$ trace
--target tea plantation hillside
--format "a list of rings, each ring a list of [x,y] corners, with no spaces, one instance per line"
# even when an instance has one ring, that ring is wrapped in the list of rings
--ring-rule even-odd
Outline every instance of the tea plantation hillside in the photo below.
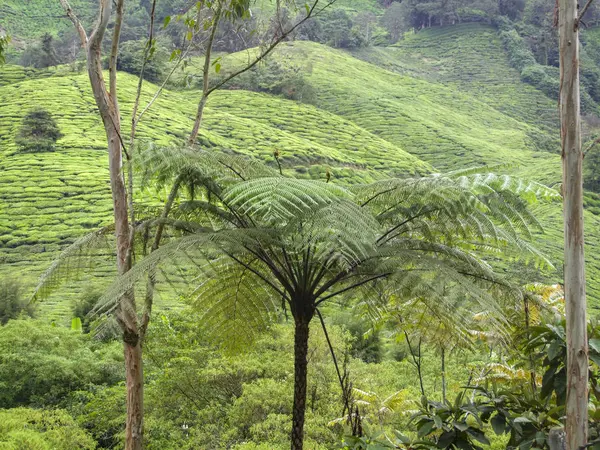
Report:
[[[552,99],[533,87],[521,81],[519,72],[511,66],[496,29],[491,26],[474,23],[451,26],[430,28],[410,35],[393,46],[362,49],[352,52],[355,56],[395,72],[444,84],[476,96],[481,101],[509,116],[536,126],[544,131],[549,132],[552,136],[532,135],[537,146],[543,146],[546,139],[552,138],[546,145],[559,145],[555,131],[558,123],[558,114],[556,100]]]
[[[0,146],[2,154],[0,185],[0,245],[1,275],[16,274],[32,283],[57,255],[58,250],[80,236],[108,223],[111,209],[103,129],[97,117],[86,74],[32,80],[7,84],[0,88]],[[264,95],[242,91],[224,91],[215,95],[209,106],[200,140],[205,147],[219,147],[252,154],[273,163],[273,151],[277,149],[287,170],[297,169],[298,176],[324,177],[327,170],[331,170],[334,179],[373,180],[379,168],[391,174],[428,173],[433,169],[428,164],[344,119],[313,107]],[[141,126],[139,136],[165,145],[185,138],[191,129],[197,92],[165,92],[147,115],[147,123],[153,123],[152,127]],[[58,143],[56,152],[47,153],[20,153],[14,142],[22,117],[34,106],[42,106],[52,111],[64,136]],[[131,111],[136,82],[134,77],[122,73],[120,81],[124,122],[128,124],[127,111]],[[147,84],[144,99],[148,100],[157,87]],[[242,107],[254,111],[255,120],[244,115]]]
[[[317,106],[351,120],[372,133],[418,156],[440,170],[450,170],[467,166],[486,164],[510,164],[510,173],[558,187],[561,181],[556,102],[531,86],[521,81],[518,72],[511,67],[505,51],[493,27],[477,24],[466,24],[422,31],[411,37],[400,47],[374,48],[358,52],[362,57],[371,50],[376,65],[357,60],[346,52],[326,48],[310,42],[299,42],[280,47],[276,53],[279,59],[309,68],[307,77],[318,92]],[[562,255],[562,217],[560,204],[538,211],[547,232],[541,245],[556,263],[558,278]],[[599,217],[590,213],[586,215],[589,271],[593,274],[600,269],[600,264],[591,257],[598,249],[597,231],[600,225]],[[591,299],[600,298],[600,284],[592,274],[588,279]],[[245,51],[228,63],[234,65],[235,59],[248,58]],[[469,62],[463,65],[457,55],[463,55]],[[412,67],[401,75],[401,67]]]
[[[43,33],[50,33],[55,36],[60,32],[72,30],[72,25],[66,18],[59,2],[54,0],[3,0],[0,4],[0,16],[4,30],[16,40],[19,45],[23,43],[40,37]],[[73,0],[69,3],[78,13],[79,17],[87,23],[92,22],[96,6],[94,0]]]
[[[414,55],[409,58],[410,46],[373,50],[378,64],[370,64],[342,51],[309,42],[287,43],[274,56],[307,66],[306,79],[316,91],[315,107],[263,94],[237,90],[217,92],[209,101],[200,141],[206,147],[219,147],[252,154],[272,163],[274,150],[281,152],[284,168],[306,177],[323,178],[329,168],[336,182],[369,181],[385,174],[425,173],[483,164],[508,164],[510,173],[552,184],[560,182],[560,157],[547,150],[548,143],[555,142],[558,131],[553,125],[554,101],[522,82],[510,67],[500,43],[495,39],[485,48],[494,53],[495,66],[490,71],[476,70],[468,78],[462,77],[458,65],[439,63],[448,70],[437,78],[425,75],[433,57],[425,57],[421,71],[418,62],[428,39],[440,39],[437,33],[419,33]],[[32,284],[65,244],[111,220],[103,126],[96,115],[87,75],[27,72],[6,66],[0,72],[0,275],[18,276]],[[190,91],[165,91],[146,118],[152,127],[141,125],[140,136],[165,144],[183,140],[189,133],[199,93]],[[20,153],[13,141],[22,118],[34,106],[43,106],[55,115],[64,137],[58,141],[57,151],[50,153]],[[561,264],[562,223],[560,205],[554,203],[539,212],[548,234],[539,242],[559,269]],[[128,123],[136,81],[132,76],[120,74],[123,123]],[[56,318],[66,315],[70,305],[63,299],[77,295],[83,287],[77,285],[45,304],[45,310]],[[600,251],[599,222],[595,215],[587,214],[588,257]],[[600,293],[600,262],[590,260],[589,290],[592,304],[598,304]],[[478,45],[490,36],[490,27],[466,27],[471,37],[464,41]],[[517,107],[503,102],[491,76],[503,82],[506,95]],[[231,68],[239,59],[248,57],[245,52],[223,61],[223,72]],[[143,98],[148,99],[157,87],[147,84]],[[381,67],[383,57],[394,62],[389,71]],[[411,69],[399,74],[399,67],[410,63]],[[172,305],[173,295],[164,297]],[[462,27],[455,28],[458,37]]]

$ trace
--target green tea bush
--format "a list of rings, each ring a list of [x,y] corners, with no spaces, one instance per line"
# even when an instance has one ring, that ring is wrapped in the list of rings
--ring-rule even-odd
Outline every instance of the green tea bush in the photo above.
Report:
[[[36,108],[28,112],[24,118],[20,129],[15,139],[15,142],[22,152],[44,152],[53,151],[57,140],[63,136],[59,129],[57,124],[53,117],[47,110],[40,108]]]

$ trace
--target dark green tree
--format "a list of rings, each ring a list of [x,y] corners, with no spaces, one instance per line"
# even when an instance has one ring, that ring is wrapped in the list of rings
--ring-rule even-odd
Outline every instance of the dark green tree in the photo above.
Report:
[[[6,50],[10,41],[10,36],[0,36],[0,65],[4,64],[5,62],[5,56]]]
[[[584,180],[584,187],[587,189],[600,194],[600,150],[596,146],[586,153],[584,160],[583,172]]]
[[[23,315],[32,317],[34,312],[33,306],[24,298],[21,284],[13,279],[8,279],[0,279],[0,324],[5,325],[10,319],[15,319]]]
[[[144,50],[146,43],[141,41],[129,41],[123,43],[120,48],[119,57],[117,61],[117,69],[137,76],[140,75],[145,55]],[[167,52],[161,46],[155,46],[151,57],[146,60],[144,70],[144,78],[148,81],[156,83],[161,81],[168,56]]]
[[[54,42],[54,38],[51,34],[47,33],[40,38],[40,40],[38,44],[28,47],[23,53],[21,57],[20,63],[25,66],[29,66],[37,68],[45,68],[57,65],[60,62],[56,52]]]
[[[390,43],[396,43],[401,36],[403,31],[407,30],[406,21],[406,8],[401,3],[393,2],[386,10],[381,18],[381,25],[385,28],[389,35]]]
[[[57,124],[53,117],[47,110],[40,108],[36,108],[27,113],[22,122],[22,124],[16,137],[15,142],[22,152],[44,152],[53,151],[57,140],[63,136],[59,129]]]

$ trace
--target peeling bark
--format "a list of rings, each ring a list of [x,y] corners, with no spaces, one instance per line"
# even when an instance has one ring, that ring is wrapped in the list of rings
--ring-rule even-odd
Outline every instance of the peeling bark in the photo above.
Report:
[[[586,303],[583,220],[583,183],[582,170],[583,154],[581,145],[579,66],[579,28],[577,0],[559,0],[560,90],[560,105],[563,181],[564,231],[564,274],[566,313],[567,351],[567,381],[566,422],[567,450],[576,450],[587,444],[588,410],[588,358],[586,316]]]

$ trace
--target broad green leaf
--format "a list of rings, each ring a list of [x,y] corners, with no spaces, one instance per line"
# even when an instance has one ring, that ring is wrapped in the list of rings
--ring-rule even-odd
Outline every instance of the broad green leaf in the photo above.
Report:
[[[74,317],[76,318],[72,318],[71,323],[71,330],[81,332],[83,331],[81,319],[78,317]]]
[[[561,345],[560,341],[559,341],[554,340],[551,344],[548,349],[548,357],[549,361],[553,361],[559,354],[561,350]]]
[[[170,22],[171,20],[171,16],[166,16],[163,23],[163,28],[166,28]]]
[[[594,339],[590,339],[589,342],[589,347],[595,351],[596,352],[600,354],[600,339],[596,339],[598,338]]]
[[[469,427],[466,431],[466,432],[479,442],[485,445],[490,445],[490,441],[486,438],[485,434],[480,430],[472,427]]]
[[[491,420],[491,424],[494,431],[497,435],[504,434],[506,431],[506,423],[505,416],[500,414],[496,414]]]
[[[434,422],[433,421],[429,421],[419,428],[418,432],[418,436],[421,437],[427,436],[432,430],[434,426]]]

